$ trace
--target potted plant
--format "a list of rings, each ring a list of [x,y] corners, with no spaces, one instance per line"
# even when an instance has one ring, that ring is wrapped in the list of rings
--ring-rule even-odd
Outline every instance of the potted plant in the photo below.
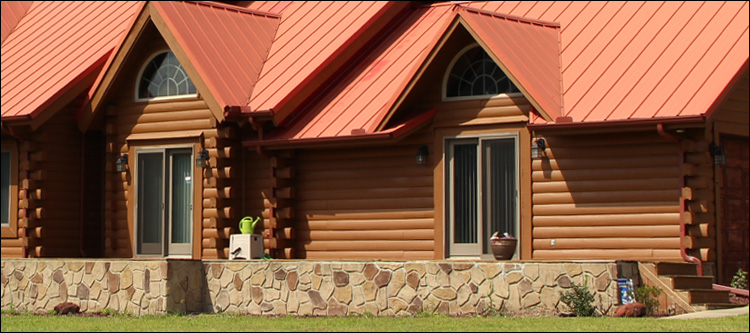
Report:
[[[498,234],[501,232],[495,232],[490,239],[490,246],[493,254],[496,260],[508,260],[512,258],[515,252],[517,244],[517,239],[505,232],[502,237]]]

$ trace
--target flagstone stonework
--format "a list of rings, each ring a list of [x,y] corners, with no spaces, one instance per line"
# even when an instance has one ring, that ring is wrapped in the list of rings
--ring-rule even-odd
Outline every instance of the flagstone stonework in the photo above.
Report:
[[[36,312],[49,310],[61,302],[73,302],[89,313],[106,309],[140,315],[147,314],[196,312],[214,313],[227,312],[257,315],[310,315],[341,316],[355,314],[369,314],[381,316],[400,316],[426,312],[453,315],[480,314],[490,310],[511,313],[539,310],[551,313],[570,310],[560,300],[560,293],[571,289],[572,283],[588,285],[596,300],[597,307],[606,314],[618,303],[617,264],[613,262],[557,263],[479,261],[475,262],[440,261],[386,262],[330,262],[290,260],[214,261],[180,260],[122,260],[100,259],[83,260],[61,259],[2,259],[2,307]]]

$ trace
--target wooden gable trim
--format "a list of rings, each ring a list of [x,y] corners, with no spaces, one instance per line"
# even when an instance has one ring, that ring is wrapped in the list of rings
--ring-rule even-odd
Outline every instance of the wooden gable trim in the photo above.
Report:
[[[224,118],[224,113],[217,100],[212,94],[185,52],[179,44],[163,18],[153,5],[149,3],[142,10],[135,20],[131,28],[120,45],[116,50],[116,54],[110,58],[110,62],[104,66],[105,70],[92,88],[90,100],[79,113],[79,129],[84,132],[88,129],[96,114],[102,112],[102,106],[115,80],[123,69],[123,65],[132,53],[136,44],[149,22],[153,23],[169,47],[188,74],[198,90],[200,96],[206,103],[214,116],[221,122]]]
[[[537,112],[548,122],[554,122],[555,119],[551,116],[549,112],[545,111],[535,99],[519,81],[515,75],[503,64],[498,57],[466,21],[457,13],[457,20],[463,26],[482,48],[493,60],[497,64],[513,83],[529,101]]]

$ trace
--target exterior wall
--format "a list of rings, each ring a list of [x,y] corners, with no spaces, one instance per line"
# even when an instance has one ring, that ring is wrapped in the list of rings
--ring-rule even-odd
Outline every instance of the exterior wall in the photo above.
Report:
[[[510,314],[526,311],[542,311],[550,315],[569,310],[565,304],[559,301],[561,292],[570,291],[571,283],[586,284],[595,295],[595,305],[603,313],[609,313],[619,301],[617,284],[618,268],[615,262],[558,263],[470,262],[415,261],[399,262],[328,262],[290,261],[202,261],[62,260],[16,260],[2,260],[2,306],[33,311],[48,311],[61,302],[69,301],[81,306],[81,310],[92,312],[107,309],[139,315],[175,312],[226,312],[259,315],[316,315],[335,316],[369,313],[380,316],[398,316],[429,312],[454,315],[465,315],[481,313],[491,308]]]
[[[680,252],[680,228],[681,216],[689,231],[684,241],[689,253],[703,260],[713,261],[715,244],[712,240],[715,221],[712,199],[713,171],[708,153],[708,142],[701,138],[702,130],[689,130],[684,133],[680,145],[660,137],[655,130],[647,132],[599,134],[567,136],[544,135],[548,147],[544,158],[533,161],[533,215],[534,259],[602,259],[683,261]],[[684,213],[680,209],[680,196],[686,198]],[[680,170],[680,154],[684,154],[685,161]],[[685,179],[682,191],[681,176]]]
[[[432,167],[428,165],[417,165],[414,157],[421,146],[430,142],[431,138],[429,131],[421,131],[395,145],[323,150],[299,150],[296,155],[295,200],[295,213],[297,217],[294,225],[295,257],[310,259],[369,259],[402,260],[431,259],[435,257],[435,233],[432,185]],[[430,155],[431,162],[436,159]]]

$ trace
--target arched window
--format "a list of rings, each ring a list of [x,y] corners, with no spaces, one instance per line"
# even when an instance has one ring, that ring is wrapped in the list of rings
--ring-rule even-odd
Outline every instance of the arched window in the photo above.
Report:
[[[195,95],[197,91],[194,85],[175,56],[171,51],[163,51],[155,54],[151,58],[143,68],[139,77],[136,94],[136,99],[141,100],[151,99],[163,97],[186,96]]]
[[[506,93],[515,93],[520,91],[503,71],[483,49],[477,43],[464,48],[456,57],[449,68],[451,68],[445,80],[444,91],[444,97],[487,96],[491,96]]]

